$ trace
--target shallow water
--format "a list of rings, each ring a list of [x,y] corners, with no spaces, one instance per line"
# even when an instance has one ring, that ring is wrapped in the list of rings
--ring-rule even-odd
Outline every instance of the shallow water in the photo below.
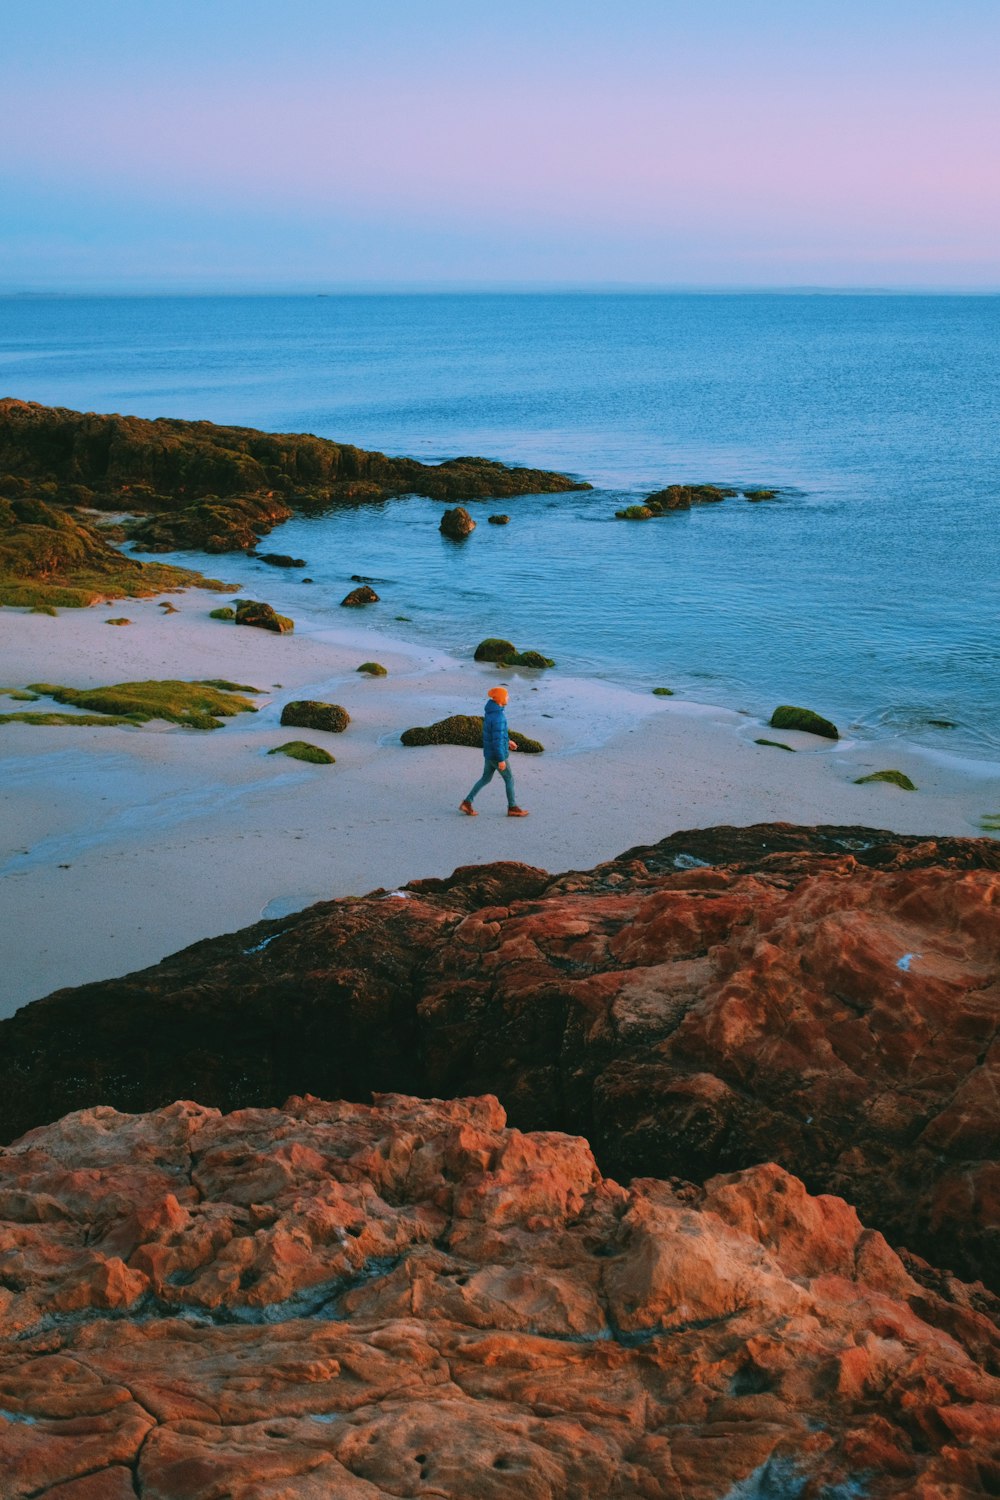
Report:
[[[374,577],[383,602],[362,617],[386,629],[461,652],[493,633],[556,657],[561,667],[765,714],[778,702],[803,702],[850,728],[992,759],[1000,749],[997,685],[1000,662],[1000,362],[1000,299],[957,297],[659,296],[32,299],[0,301],[0,369],[5,392],[53,404],[308,431],[431,461],[468,452],[569,471],[601,487],[592,492],[470,506],[480,525],[463,545],[439,537],[440,505],[417,498],[294,520],[268,537],[266,548],[308,558],[311,587],[282,572],[240,562],[238,572],[275,604],[333,615],[354,573]],[[668,482],[697,479],[781,487],[781,499],[751,506],[743,498],[646,523],[615,522],[613,510]],[[501,507],[514,517],[507,528],[485,525],[486,514]]]

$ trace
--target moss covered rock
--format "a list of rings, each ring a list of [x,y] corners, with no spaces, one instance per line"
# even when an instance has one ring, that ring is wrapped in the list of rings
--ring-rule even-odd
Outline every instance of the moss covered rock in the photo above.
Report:
[[[506,667],[518,667],[536,669],[543,669],[555,667],[555,661],[534,650],[528,650],[521,652],[516,652],[504,658],[500,664]]]
[[[794,754],[794,748],[782,742],[778,742],[767,738],[758,738],[753,742],[759,745],[778,748]]]
[[[280,717],[280,725],[290,727],[297,727],[332,733],[342,733],[350,724],[350,717],[346,709],[339,705],[319,700],[296,700],[285,704]]]
[[[235,624],[265,629],[274,633],[291,633],[294,629],[294,622],[289,618],[279,614],[267,603],[250,600],[239,600],[235,607]]]
[[[839,740],[839,733],[836,727],[831,721],[808,709],[789,705],[781,705],[774,710],[770,720],[770,727],[788,730],[799,730],[833,740]]]
[[[744,498],[752,502],[758,502],[772,499],[776,497],[777,491],[773,489],[764,488],[756,487],[758,488],[746,489],[743,492]]]
[[[476,648],[474,654],[474,661],[501,663],[511,656],[516,654],[516,648],[511,641],[501,638],[485,638]]]
[[[379,663],[373,661],[369,661],[361,664],[355,671],[374,677],[383,677],[387,676],[387,669]]]
[[[636,520],[644,520],[654,517],[655,511],[646,504],[635,504],[616,511],[615,515],[617,519]]]
[[[169,679],[120,683],[109,687],[80,690],[58,685],[41,683],[28,685],[30,690],[60,702],[102,714],[120,715],[135,723],[161,719],[195,729],[208,730],[222,727],[222,719],[244,712],[256,712],[256,706],[242,695],[242,691],[257,691],[249,688],[237,692],[237,684],[223,684],[219,681],[186,681]]]
[[[299,740],[294,740],[268,750],[269,755],[282,754],[301,761],[314,764],[335,764],[335,758],[326,750],[318,746]]]
[[[487,519],[489,524],[497,526],[501,526],[509,524],[511,518],[508,514],[490,514]]]
[[[111,617],[106,620],[105,623],[115,626],[126,626],[131,625],[132,621],[127,617]]]
[[[210,611],[210,618],[214,619],[230,621],[235,620],[236,616],[236,612],[234,608],[227,606],[223,606]]]
[[[120,716],[108,714],[67,714],[56,712],[38,712],[22,711],[11,713],[0,713],[0,724],[18,722],[46,726],[104,727],[125,726],[135,727],[143,721],[131,716]]]
[[[39,499],[29,498],[0,499],[0,604],[16,606],[81,607],[113,599],[151,596],[168,589],[192,585],[220,589],[229,587],[193,571],[160,564],[143,563],[118,551],[90,520],[56,509]]]
[[[364,585],[349,592],[341,602],[341,607],[359,607],[373,603],[380,602],[380,597],[369,585]]]
[[[588,485],[561,474],[506,466],[491,460],[462,456],[432,467],[409,458],[396,458],[307,434],[277,434],[204,422],[83,413],[5,398],[0,401],[0,473],[16,477],[16,485],[105,510],[126,510],[141,517],[129,530],[149,551],[193,547],[211,551],[252,550],[264,534],[293,513],[397,495],[422,494],[450,505],[465,499],[589,489]]]
[[[652,690],[653,694],[659,696],[673,696],[675,691],[665,687],[657,687]]]
[[[888,769],[875,772],[855,779],[855,785],[861,785],[880,782],[891,784],[907,791],[913,791],[917,790],[916,786],[906,774],[898,770]]]
[[[459,745],[482,750],[483,734],[483,718],[477,715],[453,715],[426,727],[417,727],[406,730],[401,736],[402,743],[407,746],[446,745]],[[531,754],[544,752],[541,743],[525,735],[521,731],[511,729],[510,738],[516,742],[518,752]]]

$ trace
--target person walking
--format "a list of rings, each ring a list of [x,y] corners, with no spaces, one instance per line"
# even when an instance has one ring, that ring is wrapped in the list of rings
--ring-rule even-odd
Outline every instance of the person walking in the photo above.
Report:
[[[480,778],[461,803],[459,810],[469,816],[478,816],[472,804],[478,792],[492,780],[498,770],[505,783],[508,803],[507,817],[526,817],[528,813],[516,804],[513,776],[509,766],[509,752],[517,749],[516,742],[509,739],[505,710],[509,694],[505,687],[497,686],[489,690],[484,710],[483,735],[484,769]]]

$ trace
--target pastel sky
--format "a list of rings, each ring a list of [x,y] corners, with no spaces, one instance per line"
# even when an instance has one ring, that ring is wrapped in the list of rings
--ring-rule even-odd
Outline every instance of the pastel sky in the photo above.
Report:
[[[1000,289],[1000,2],[993,0],[477,0],[34,0],[4,5],[0,28],[0,289],[297,289],[498,285],[833,286]]]

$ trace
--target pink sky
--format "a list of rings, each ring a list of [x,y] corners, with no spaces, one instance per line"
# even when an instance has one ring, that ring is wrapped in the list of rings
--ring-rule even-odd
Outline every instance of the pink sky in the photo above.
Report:
[[[6,17],[0,93],[6,143],[0,213],[0,289],[62,284],[527,283],[628,282],[675,285],[937,285],[1000,289],[1000,7],[975,0],[938,4],[884,0],[817,8],[774,0],[756,3],[623,0],[618,11],[581,0],[515,1],[495,16],[445,0],[391,0],[374,7],[292,0],[281,10],[250,0],[151,7],[38,0]]]

